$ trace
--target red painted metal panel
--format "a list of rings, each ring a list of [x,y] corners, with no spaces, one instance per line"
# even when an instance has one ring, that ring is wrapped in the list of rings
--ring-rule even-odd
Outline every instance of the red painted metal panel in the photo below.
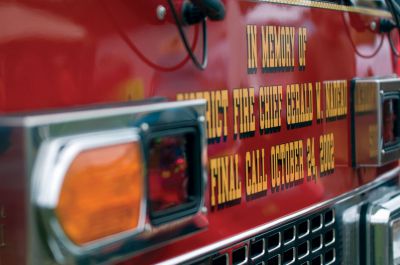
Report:
[[[206,194],[209,223],[208,229],[204,231],[142,254],[123,264],[138,264],[158,262],[232,236],[314,204],[337,196],[353,189],[373,179],[382,169],[354,170],[351,166],[350,109],[350,80],[356,77],[389,75],[396,72],[387,37],[370,29],[370,23],[379,18],[370,14],[350,13],[337,10],[253,1],[226,1],[227,16],[223,22],[208,22],[209,52],[209,64],[206,70],[200,71],[190,62],[179,37],[178,32],[168,9],[166,21],[159,21],[156,17],[157,4],[167,5],[165,1],[120,1],[3,1],[0,5],[0,112],[5,113],[43,110],[108,102],[118,102],[153,97],[165,97],[170,100],[176,100],[178,94],[191,92],[218,91],[227,91],[229,105],[226,111],[228,119],[227,136],[209,142],[208,155],[210,160],[238,155],[238,170],[241,182],[241,198],[232,203],[211,208],[212,184],[213,173],[209,172],[209,182]],[[347,84],[347,115],[337,120],[318,123],[315,110],[311,125],[291,129],[286,126],[287,104],[282,110],[282,125],[278,132],[261,133],[259,129],[260,87],[278,85],[283,87],[282,103],[287,101],[286,86],[290,84],[313,83],[313,102],[316,102],[316,82],[345,80]],[[248,73],[246,25],[256,25],[258,30],[263,26],[284,26],[307,29],[307,66],[299,71],[297,63],[292,71],[263,72],[260,66],[255,73]],[[303,141],[303,156],[307,156],[306,148],[307,139],[315,138],[315,153],[318,175],[316,179],[306,179],[273,191],[271,187],[271,147],[299,140]],[[234,89],[254,87],[254,116],[257,128],[253,134],[235,138],[234,127],[235,108]],[[261,149],[265,151],[264,169],[268,177],[268,191],[258,196],[246,196],[246,153]],[[320,175],[320,135],[333,134],[335,170],[324,176]],[[193,26],[185,28],[188,36],[200,57],[201,46],[200,27]],[[26,239],[15,232],[13,236],[19,240],[18,244],[10,244],[7,249],[0,249],[0,253],[9,253],[23,243]],[[223,119],[223,111],[219,110],[218,119]],[[16,259],[5,264],[19,264]],[[304,176],[308,168],[304,165]]]

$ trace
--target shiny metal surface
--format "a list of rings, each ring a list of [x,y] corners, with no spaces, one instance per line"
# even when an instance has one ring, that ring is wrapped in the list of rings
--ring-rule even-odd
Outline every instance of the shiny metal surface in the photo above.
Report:
[[[390,148],[385,148],[383,141],[383,102],[385,95],[392,93],[400,93],[400,79],[396,78],[367,78],[363,79],[355,79],[353,84],[354,116],[353,148],[355,163],[355,167],[377,166],[381,166],[400,159],[400,147],[399,143]],[[395,118],[399,121],[399,116]]]
[[[354,253],[360,253],[360,244],[359,240],[354,240],[360,238],[360,217],[361,219],[360,210],[360,205],[355,205],[350,207],[343,212],[342,220],[343,226],[343,241],[345,246],[347,246],[343,248],[343,264],[359,264],[360,260],[360,255]]]
[[[30,236],[26,246],[29,250],[27,264],[53,264],[54,259],[58,264],[98,264],[160,244],[203,229],[208,224],[205,212],[201,210],[205,207],[203,194],[196,213],[176,221],[172,221],[162,225],[156,226],[151,223],[146,208],[146,196],[142,198],[141,220],[138,229],[100,240],[84,246],[78,246],[72,243],[63,232],[58,222],[54,211],[66,169],[76,155],[81,151],[92,148],[133,141],[139,141],[147,135],[148,131],[157,131],[160,126],[173,126],[177,123],[181,129],[186,124],[198,128],[201,145],[201,180],[202,186],[206,186],[206,180],[204,167],[206,159],[205,148],[204,119],[204,100],[193,100],[192,101],[172,102],[137,105],[113,105],[108,107],[72,110],[52,113],[8,116],[0,119],[1,126],[12,131],[20,131],[23,135],[13,141],[24,143],[21,155],[18,159],[27,163],[26,172],[27,185],[25,193],[27,197],[27,209],[29,218],[25,228]],[[143,124],[147,124],[147,131],[142,130]]]
[[[399,218],[400,210],[400,191],[394,191],[386,195],[373,203],[369,208],[367,214],[367,251],[368,259],[367,257],[368,264],[384,264],[393,265],[393,245],[391,233],[391,226],[394,220]]]
[[[394,188],[385,189],[385,193],[388,190],[392,190],[398,187],[400,168],[395,168],[383,174],[373,181],[354,190],[337,197],[301,210],[285,217],[247,231],[238,235],[197,250],[175,258],[159,263],[163,265],[178,264],[184,263],[190,261],[217,250],[222,249],[250,237],[253,237],[275,227],[282,225],[300,217],[332,205],[341,205],[341,208],[348,209],[357,204],[361,204],[365,198],[362,196],[370,193],[374,195],[382,194],[382,190],[374,191],[389,181],[395,181],[396,183]],[[350,243],[346,243],[343,248],[352,247],[348,244],[358,244],[357,242],[353,241]],[[351,253],[351,255],[363,255],[366,253]],[[351,238],[348,240],[358,240],[358,238]],[[358,250],[357,245],[355,249],[353,246],[353,249]],[[348,264],[358,264],[356,262]]]

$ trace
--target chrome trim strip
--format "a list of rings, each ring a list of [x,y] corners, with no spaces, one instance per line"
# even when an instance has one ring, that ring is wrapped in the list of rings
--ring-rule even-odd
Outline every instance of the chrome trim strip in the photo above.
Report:
[[[253,2],[260,3],[265,2],[278,4],[282,4],[298,6],[304,7],[317,8],[331,10],[347,12],[358,13],[366,15],[377,16],[385,17],[390,18],[392,17],[391,13],[385,10],[382,10],[365,7],[349,6],[334,3],[330,2],[326,2],[313,0],[247,0],[247,2]]]
[[[77,120],[92,120],[95,118],[108,118],[122,115],[140,113],[145,112],[145,113],[161,111],[166,109],[173,108],[193,107],[205,105],[206,101],[202,99],[178,101],[154,103],[150,105],[124,106],[120,107],[116,106],[105,107],[100,109],[98,108],[80,110],[58,113],[50,113],[27,116],[0,116],[0,126],[21,126],[28,127],[46,125],[59,124],[77,121]]]
[[[356,195],[370,190],[399,175],[400,171],[400,166],[394,169],[381,175],[373,181],[348,192],[336,197],[309,207],[271,222],[257,227],[255,228],[212,244],[193,251],[159,263],[160,265],[179,264],[187,262],[191,260],[213,252],[214,251],[228,247],[238,242],[255,236],[266,231],[266,230],[280,225],[290,221],[298,217],[328,206],[337,203],[342,202]]]

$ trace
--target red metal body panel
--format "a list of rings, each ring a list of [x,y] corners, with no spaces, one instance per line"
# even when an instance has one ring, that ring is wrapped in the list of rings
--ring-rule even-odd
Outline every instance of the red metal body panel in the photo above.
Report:
[[[209,52],[209,65],[205,71],[199,71],[188,59],[172,19],[168,17],[165,21],[157,20],[155,10],[158,4],[168,5],[165,1],[32,1],[0,1],[0,110],[3,114],[24,111],[43,111],[54,108],[69,107],[108,102],[117,102],[154,97],[165,97],[170,100],[176,100],[179,93],[228,90],[228,137],[221,137],[208,145],[209,160],[238,154],[238,169],[242,187],[241,198],[233,203],[211,208],[211,171],[206,194],[209,224],[207,229],[194,235],[168,243],[131,259],[122,264],[140,264],[158,262],[208,245],[284,216],[316,203],[332,198],[354,189],[371,180],[383,169],[377,168],[354,170],[351,165],[350,104],[348,100],[346,117],[332,121],[316,122],[316,111],[311,125],[293,129],[286,127],[286,107],[282,111],[282,125],[279,132],[261,134],[257,126],[254,135],[246,137],[234,137],[234,114],[233,89],[253,87],[255,92],[254,112],[255,120],[259,120],[259,88],[263,86],[282,85],[285,92],[287,84],[322,82],[332,80],[349,80],[358,77],[391,75],[396,72],[387,37],[369,29],[370,21],[377,21],[378,17],[370,14],[350,13],[337,10],[272,3],[261,1],[226,1],[227,16],[223,22],[208,22]],[[248,73],[246,25],[275,25],[307,28],[307,67],[301,71],[297,67],[292,71],[264,72],[259,67],[256,73]],[[317,179],[304,180],[275,191],[271,189],[270,162],[270,147],[302,139],[305,149],[307,140],[315,137],[315,157],[320,158],[319,137],[324,134],[334,134],[335,169],[324,177],[319,173],[321,164],[317,162]],[[246,196],[246,153],[265,148],[265,168],[268,175],[268,192],[257,197]],[[5,264],[22,264],[13,253],[24,250],[25,234],[19,230],[21,216],[9,216],[7,226],[13,238],[0,252],[1,261]],[[200,55],[201,45],[200,28],[195,26],[185,29],[196,47],[196,53]],[[20,185],[9,178],[0,189],[2,193]],[[349,99],[350,88],[348,84],[347,91]],[[286,102],[286,92],[282,99]]]

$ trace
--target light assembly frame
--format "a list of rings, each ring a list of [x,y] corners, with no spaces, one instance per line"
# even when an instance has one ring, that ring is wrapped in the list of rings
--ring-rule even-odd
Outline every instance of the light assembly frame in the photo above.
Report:
[[[384,101],[390,99],[396,99],[400,103],[400,78],[393,76],[388,76],[384,77],[358,78],[352,80],[351,91],[351,102],[352,150],[353,167],[372,167],[381,166],[400,159],[400,135],[398,135],[396,141],[389,146],[385,146],[383,142],[383,123],[382,118]],[[400,120],[400,106],[398,106],[397,113],[397,125],[399,128]]]
[[[44,264],[104,264],[111,261],[117,262],[133,255],[203,230],[208,226],[207,210],[205,206],[207,146],[205,126],[205,118],[206,100],[187,100],[167,102],[151,101],[94,106],[87,108],[69,109],[40,113],[18,114],[0,119],[0,126],[18,134],[21,147],[26,175],[27,234],[29,249],[29,260]],[[138,225],[134,228],[97,239],[84,244],[77,244],[70,239],[63,230],[55,212],[65,174],[76,156],[82,152],[96,148],[109,147],[127,143],[138,143],[144,164],[142,178],[143,191]],[[151,222],[148,204],[147,160],[145,151],[147,142],[146,138],[153,133],[187,127],[196,128],[196,139],[200,147],[197,161],[199,172],[196,176],[200,184],[200,192],[196,207],[190,214],[156,225]]]

